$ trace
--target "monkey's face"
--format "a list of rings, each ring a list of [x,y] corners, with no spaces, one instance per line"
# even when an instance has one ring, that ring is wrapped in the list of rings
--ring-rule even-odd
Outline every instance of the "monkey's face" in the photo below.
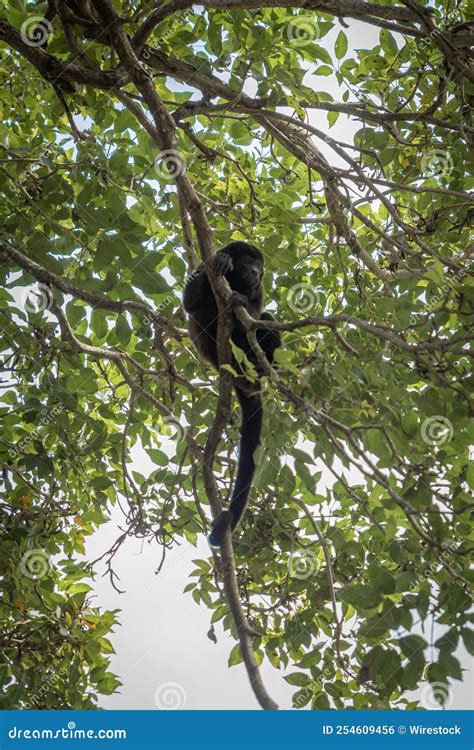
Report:
[[[263,264],[261,260],[248,254],[243,254],[234,259],[234,267],[228,279],[232,289],[246,295],[251,300],[260,294],[263,272]]]

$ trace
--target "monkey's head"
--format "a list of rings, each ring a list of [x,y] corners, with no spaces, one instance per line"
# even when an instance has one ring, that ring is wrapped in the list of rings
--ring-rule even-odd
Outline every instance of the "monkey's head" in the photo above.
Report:
[[[242,241],[237,241],[229,243],[223,250],[232,258],[233,265],[233,269],[226,274],[227,279],[232,289],[243,294],[250,300],[256,299],[261,293],[264,262],[261,252],[254,246]]]

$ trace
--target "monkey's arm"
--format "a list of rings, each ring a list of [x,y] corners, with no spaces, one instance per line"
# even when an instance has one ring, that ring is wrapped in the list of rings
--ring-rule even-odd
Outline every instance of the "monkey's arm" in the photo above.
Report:
[[[183,305],[186,312],[193,313],[201,309],[203,305],[211,299],[214,300],[214,296],[204,266],[202,265],[191,273],[187,280],[183,296]],[[223,251],[218,251],[211,260],[213,273],[218,276],[224,275],[233,269],[232,257]]]
[[[183,305],[186,312],[191,313],[201,310],[208,300],[214,296],[206,273],[203,266],[202,266],[191,273],[187,280],[183,296]]]

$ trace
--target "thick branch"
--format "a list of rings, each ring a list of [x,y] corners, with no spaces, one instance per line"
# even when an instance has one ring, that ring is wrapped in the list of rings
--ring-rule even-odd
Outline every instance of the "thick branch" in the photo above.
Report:
[[[400,335],[401,331],[397,331],[388,327],[378,326],[369,322],[348,314],[341,313],[327,316],[312,316],[289,323],[279,323],[275,321],[255,320],[250,324],[253,329],[269,329],[285,331],[290,331],[305,327],[318,327],[322,326],[333,328],[341,323],[352,325],[385,340],[401,349],[414,354],[425,351],[444,351],[471,356],[467,348],[453,349],[456,344],[465,344],[473,338],[468,336],[458,337],[449,341],[442,340],[412,344],[405,341]]]
[[[320,12],[341,18],[348,17],[364,21],[373,25],[380,25],[390,21],[413,22],[418,20],[417,15],[413,10],[399,6],[387,6],[379,4],[363,2],[359,0],[337,0],[317,2],[296,2],[294,0],[243,0],[203,0],[201,5],[207,8],[231,11],[245,9],[273,8],[278,7],[294,10],[300,8],[307,11]],[[161,21],[177,12],[191,8],[194,3],[190,0],[170,0],[151,12],[133,38],[133,45],[137,52],[141,50],[147,39]],[[409,27],[403,27],[406,33],[417,34],[417,30]]]
[[[127,82],[123,79],[111,73],[103,72],[98,69],[92,69],[78,66],[72,63],[63,62],[40,47],[29,44],[19,31],[12,26],[4,19],[0,19],[0,40],[2,39],[11,47],[19,52],[35,66],[46,81],[58,85],[65,91],[74,91],[74,83],[82,84],[103,89],[109,89]]]

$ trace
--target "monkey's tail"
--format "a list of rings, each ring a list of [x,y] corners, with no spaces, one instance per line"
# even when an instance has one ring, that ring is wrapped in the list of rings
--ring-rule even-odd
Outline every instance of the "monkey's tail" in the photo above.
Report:
[[[236,386],[236,394],[240,404],[242,417],[240,435],[238,466],[235,484],[228,509],[222,511],[213,522],[211,533],[207,539],[212,547],[221,547],[225,530],[229,526],[233,532],[242,519],[248,500],[255,471],[254,453],[260,442],[263,412],[262,403],[262,397],[260,393],[249,394]]]

